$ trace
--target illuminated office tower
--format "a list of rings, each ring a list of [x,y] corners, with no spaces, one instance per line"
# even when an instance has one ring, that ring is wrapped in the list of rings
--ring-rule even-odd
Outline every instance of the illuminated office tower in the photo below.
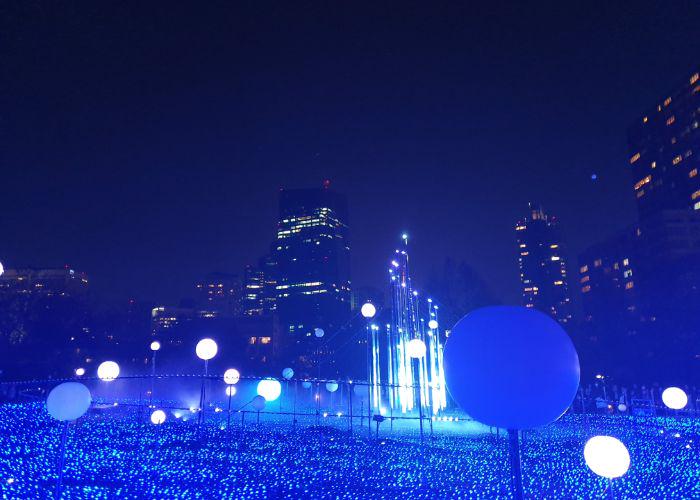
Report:
[[[698,174],[700,167],[700,72],[694,72],[677,88],[660,99],[654,106],[635,121],[628,129],[629,161],[641,223],[664,210],[692,209],[700,210],[700,178]]]
[[[516,224],[516,237],[519,255],[518,259],[522,289],[523,306],[535,308],[548,314],[562,324],[570,323],[572,309],[567,280],[567,273],[560,230],[556,218],[546,214],[540,206],[530,204],[530,214]]]
[[[241,312],[241,304],[242,284],[239,276],[225,273],[209,273],[201,280],[196,283],[197,299],[198,306],[207,311],[214,312],[220,315],[229,316],[238,316]]]
[[[347,321],[350,308],[350,283],[349,262],[350,248],[348,240],[347,202],[344,196],[332,190],[327,180],[321,188],[303,189],[282,189],[279,195],[279,216],[276,242],[274,248],[276,303],[282,330],[296,345],[303,346],[313,339],[315,328],[321,328],[332,334]]]

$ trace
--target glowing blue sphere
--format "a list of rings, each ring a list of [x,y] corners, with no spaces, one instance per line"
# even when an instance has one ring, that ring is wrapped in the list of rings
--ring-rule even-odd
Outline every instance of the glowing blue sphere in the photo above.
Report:
[[[271,402],[276,400],[281,394],[282,387],[279,381],[275,379],[269,378],[271,379],[264,379],[260,381],[257,386],[257,394],[263,397],[267,402]]]
[[[293,369],[288,367],[289,368],[285,368],[282,372],[282,376],[287,380],[290,380],[294,375],[294,371]]]
[[[569,337],[559,324],[544,313],[524,307],[498,306],[479,309],[462,318],[455,326],[445,346],[444,359],[447,388],[452,396],[465,412],[481,423],[491,426],[509,429],[526,429],[548,424],[562,415],[571,404],[578,389],[580,374],[578,355]]]
[[[88,409],[92,401],[91,394],[88,388],[81,383],[75,382],[65,382],[53,388],[48,395],[46,402],[46,407],[49,414],[58,421],[68,421],[75,420],[83,415]]]

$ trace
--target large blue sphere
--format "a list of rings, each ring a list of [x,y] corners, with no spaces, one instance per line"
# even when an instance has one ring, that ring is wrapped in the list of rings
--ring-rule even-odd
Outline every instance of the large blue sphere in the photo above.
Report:
[[[569,337],[559,324],[548,316],[536,310],[511,306],[484,307],[467,315],[455,325],[445,346],[444,358],[447,390],[466,413],[483,424],[510,429],[526,429],[548,424],[563,414],[572,402],[578,389],[580,374],[578,355]]]

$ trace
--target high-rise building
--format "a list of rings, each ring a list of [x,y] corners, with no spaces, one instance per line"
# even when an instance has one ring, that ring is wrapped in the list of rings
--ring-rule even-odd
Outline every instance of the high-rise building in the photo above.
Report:
[[[560,229],[556,218],[546,214],[540,206],[530,204],[530,213],[518,222],[515,229],[519,255],[518,259],[522,289],[523,306],[535,308],[548,314],[564,325],[572,319],[572,308],[568,288],[567,273]]]
[[[640,217],[642,221],[663,210],[688,209],[700,210],[700,177],[698,173],[700,169],[700,72],[694,72],[674,91],[669,93],[631,125],[628,130],[628,139],[630,151],[629,160]]]
[[[279,195],[279,216],[276,241],[274,246],[275,282],[277,307],[282,329],[297,346],[304,346],[313,336],[315,327],[331,332],[338,328],[347,320],[350,307],[350,281],[347,201],[344,196],[332,190],[326,180],[322,188],[302,189],[282,189]]]
[[[269,315],[275,312],[276,308],[276,263],[271,255],[267,255],[260,259],[257,266],[246,266],[244,273],[243,287],[242,310],[243,315],[248,316],[258,316]]]
[[[612,324],[633,329],[634,321],[639,315],[639,264],[640,256],[638,252],[640,232],[636,226],[629,228],[615,236],[588,248],[579,257],[579,287],[581,291],[585,322],[598,322],[608,325]]]
[[[29,268],[21,269],[6,269],[4,273],[0,275],[0,294],[14,294],[18,296],[80,296],[88,291],[88,279],[85,273],[66,268],[36,269]]]
[[[197,304],[199,308],[226,316],[238,316],[242,311],[242,282],[238,275],[217,272],[208,274],[201,280],[196,283],[197,299]]]

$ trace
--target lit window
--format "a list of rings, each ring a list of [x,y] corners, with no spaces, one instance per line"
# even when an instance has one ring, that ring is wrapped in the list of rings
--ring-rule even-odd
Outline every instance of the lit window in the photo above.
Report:
[[[580,281],[581,283],[585,283],[589,281],[590,281],[590,276],[586,275],[587,276],[582,277]]]
[[[672,99],[673,98],[669,97],[664,101],[664,105],[665,107],[669,106],[672,101]]]
[[[681,155],[677,155],[677,156],[673,158],[673,165],[676,165],[681,162],[683,158],[682,157]]]
[[[629,264],[629,260],[630,259],[627,258],[623,259],[623,264],[624,266],[628,266]]]
[[[690,79],[690,83],[691,85],[697,82],[700,78],[700,73],[696,73],[692,75]]]
[[[635,184],[634,187],[635,190],[639,190],[642,186],[651,182],[651,177],[652,176],[648,175],[642,179]]]
[[[588,267],[589,266],[585,265],[581,267],[580,268],[580,273],[586,273],[588,271]]]
[[[582,287],[582,293],[588,293],[591,289],[590,285],[585,285],[587,286]]]
[[[675,116],[670,116],[666,121],[666,125],[668,126],[674,123],[675,121]]]
[[[691,170],[688,175],[689,175],[690,178],[697,176],[698,172],[697,168],[695,168]]]
[[[640,153],[637,153],[631,157],[629,161],[630,161],[630,164],[632,164],[636,162],[640,157]]]
[[[602,259],[598,259],[594,261],[594,267],[600,267],[602,264]]]
[[[632,281],[628,282],[627,282],[625,286],[625,289],[632,289],[634,286],[634,282]]]
[[[253,345],[254,344],[255,344],[257,339],[255,338],[257,337],[250,337],[249,340],[249,344]]]
[[[657,165],[656,161],[652,161],[650,166],[651,166],[652,169],[656,168]]]
[[[700,201],[695,203],[693,208],[695,209],[693,210],[700,210]]]
[[[271,337],[260,337],[260,343],[263,344],[269,344],[271,341]]]
[[[551,261],[559,261],[560,259],[560,257],[558,256],[551,256]]]
[[[648,121],[648,117],[644,116],[646,117],[643,117],[643,123],[647,123]]]
[[[696,198],[700,197],[700,190],[698,190],[693,193],[692,192],[691,199],[693,200],[698,199]]]

